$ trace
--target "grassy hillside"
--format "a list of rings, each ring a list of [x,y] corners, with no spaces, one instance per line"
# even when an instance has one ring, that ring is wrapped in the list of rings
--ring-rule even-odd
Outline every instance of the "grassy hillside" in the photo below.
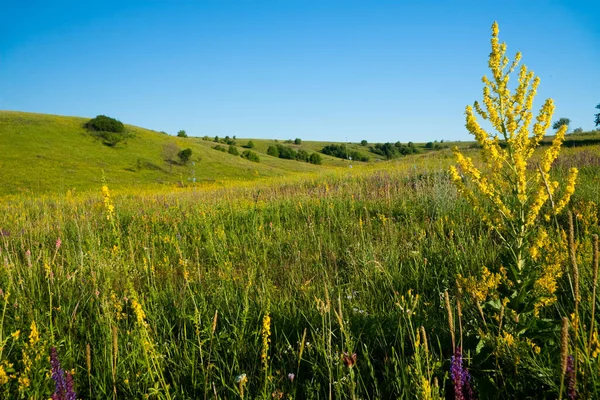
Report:
[[[260,154],[261,162],[256,163],[225,153],[213,150],[215,143],[202,141],[196,138],[179,138],[133,126],[126,125],[127,131],[135,136],[113,147],[105,145],[83,128],[86,118],[69,117],[6,111],[0,111],[0,194],[12,194],[20,192],[38,193],[63,191],[74,189],[78,191],[99,187],[103,171],[107,179],[115,189],[127,187],[143,187],[151,185],[163,185],[188,184],[194,175],[198,183],[254,179],[262,177],[281,176],[297,172],[315,172],[330,168],[336,164],[331,157],[324,157],[324,165],[317,166],[302,162],[283,160]],[[174,165],[172,169],[164,160],[163,147],[170,142],[182,149],[189,147],[193,150],[191,162],[186,165]]]

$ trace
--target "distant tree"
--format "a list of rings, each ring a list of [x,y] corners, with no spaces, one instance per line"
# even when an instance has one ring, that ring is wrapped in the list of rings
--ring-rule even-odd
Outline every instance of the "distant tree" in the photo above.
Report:
[[[186,164],[189,160],[190,159],[192,154],[192,150],[189,148],[185,148],[187,149],[182,150],[177,154],[180,159],[182,164]]]
[[[351,158],[352,160],[365,162],[369,160],[369,157],[357,151],[353,150],[348,150],[345,144],[332,144],[324,147],[321,151],[321,153],[332,156],[344,159],[348,159]]]
[[[595,127],[600,126],[600,113],[596,113],[598,114],[595,114]],[[594,108],[599,109],[600,109],[600,104],[599,104]]]
[[[302,141],[300,138],[296,138],[294,141],[294,142],[296,145],[300,145]]]
[[[222,147],[219,143],[218,145],[216,145],[213,149],[223,152],[227,152],[227,150],[223,145]]]
[[[179,132],[178,130],[177,136],[180,137],[187,138],[188,136],[185,130],[180,130]]]
[[[580,126],[579,128],[575,128],[573,131],[573,133],[579,133],[583,132],[583,130]]]
[[[255,147],[255,145],[253,141],[252,140],[248,141],[248,142],[246,146],[246,148],[251,149]]]
[[[399,156],[398,146],[388,142],[383,144],[379,143],[375,144],[375,146],[370,148],[371,152],[383,156],[387,159],[391,159],[395,158]]]
[[[176,159],[180,150],[178,146],[173,142],[169,142],[164,144],[162,150],[162,155],[163,159],[169,166],[169,173],[172,173],[172,166],[176,163]]]
[[[552,127],[554,130],[558,130],[560,128],[564,125],[568,126],[570,123],[571,122],[569,118],[560,118],[559,120],[554,123]]]
[[[297,158],[297,154],[295,150],[291,148],[279,144],[278,143],[277,148],[279,154],[279,158],[285,159],[296,160]]]
[[[434,143],[432,142],[428,142],[427,144],[426,142],[425,148],[428,149],[433,149],[434,147]]]
[[[218,144],[219,140],[219,137],[217,136],[215,136],[213,142],[217,142]]]
[[[91,131],[92,135],[102,140],[104,144],[111,147],[133,135],[126,132],[123,124],[119,121],[113,118],[102,115],[98,115],[98,116],[90,120],[84,124],[85,128]]]
[[[260,158],[259,158],[258,154],[250,150],[246,150],[242,152],[241,157],[253,162],[260,162]]]
[[[96,131],[105,132],[122,133],[125,129],[123,123],[113,118],[102,115],[98,115],[98,116],[88,121],[85,125],[87,129]]]
[[[239,155],[239,152],[236,146],[232,145],[229,145],[228,152],[228,153],[232,155],[237,156]]]
[[[277,146],[269,146],[267,150],[267,154],[274,157],[279,157],[279,152]]]
[[[322,164],[322,157],[317,153],[312,153],[309,158],[309,163],[313,164],[318,165]]]
[[[362,140],[360,144],[362,145],[360,146],[367,146],[368,144],[367,140]]]
[[[296,154],[296,160],[301,161],[308,162],[309,160],[309,155],[307,151],[303,149],[300,149]]]

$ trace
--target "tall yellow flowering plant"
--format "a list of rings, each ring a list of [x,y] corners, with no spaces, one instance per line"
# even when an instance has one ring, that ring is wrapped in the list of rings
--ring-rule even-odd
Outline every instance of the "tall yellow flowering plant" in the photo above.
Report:
[[[517,86],[512,91],[509,87],[509,78],[517,68],[521,59],[521,54],[517,53],[512,63],[506,55],[506,43],[500,43],[498,23],[492,24],[491,52],[489,58],[490,77],[484,75],[483,104],[475,102],[473,106],[466,106],[466,127],[475,138],[481,149],[481,162],[478,166],[471,158],[454,149],[457,165],[450,168],[451,178],[472,206],[498,235],[508,251],[508,263],[499,272],[504,278],[506,286],[512,288],[513,293],[504,300],[505,305],[510,301],[510,308],[519,313],[534,306],[546,305],[550,302],[532,301],[530,294],[537,293],[547,297],[548,293],[533,290],[542,275],[547,285],[548,274],[544,274],[544,267],[532,260],[531,253],[539,252],[539,230],[536,224],[542,218],[548,221],[563,210],[573,194],[578,171],[573,167],[569,172],[566,185],[562,191],[558,182],[551,179],[550,170],[560,151],[568,126],[563,126],[557,131],[550,147],[541,154],[534,154],[550,125],[554,107],[552,99],[547,99],[534,120],[533,103],[540,80],[524,64],[519,68]],[[488,132],[479,124],[477,116],[488,122],[495,132]]]

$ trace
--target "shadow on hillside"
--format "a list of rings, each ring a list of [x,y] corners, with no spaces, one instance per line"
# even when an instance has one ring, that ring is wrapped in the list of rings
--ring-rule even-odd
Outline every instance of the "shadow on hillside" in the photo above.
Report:
[[[593,145],[600,144],[600,138],[588,139],[569,139],[567,138],[563,143],[562,147],[576,147],[589,146]],[[539,145],[545,146],[549,146],[553,143],[550,141],[543,141]]]

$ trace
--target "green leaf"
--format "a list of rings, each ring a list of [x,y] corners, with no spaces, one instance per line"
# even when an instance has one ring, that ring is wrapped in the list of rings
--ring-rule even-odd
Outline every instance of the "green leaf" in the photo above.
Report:
[[[476,354],[480,354],[481,351],[485,345],[485,341],[482,339],[480,339],[476,346],[475,351]]]

